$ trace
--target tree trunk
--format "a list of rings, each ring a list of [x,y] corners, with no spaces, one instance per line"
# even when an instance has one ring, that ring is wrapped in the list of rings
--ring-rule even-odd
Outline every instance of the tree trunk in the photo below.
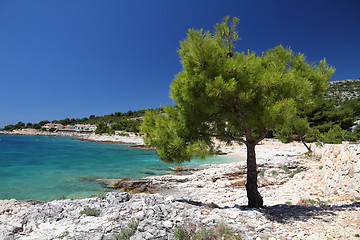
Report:
[[[246,186],[248,201],[248,206],[254,208],[259,208],[263,206],[263,200],[259,192],[258,193],[257,178],[257,168],[255,150],[256,143],[254,142],[248,142],[246,143],[247,149],[247,179]]]
[[[309,152],[313,152],[312,151],[307,145],[305,141],[301,136],[300,138],[303,144],[307,149]]]

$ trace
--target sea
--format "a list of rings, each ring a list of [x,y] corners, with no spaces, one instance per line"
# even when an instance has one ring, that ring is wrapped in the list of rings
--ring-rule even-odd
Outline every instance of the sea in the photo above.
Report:
[[[132,147],[123,144],[80,141],[70,137],[30,136],[8,135],[0,135],[0,199],[9,199],[14,198],[19,200],[32,199],[43,201],[66,198],[83,198],[98,194],[107,192],[112,190],[103,186],[98,179],[139,178],[154,175],[159,175],[171,172],[169,168],[178,164],[171,164],[165,163],[159,159],[155,151]],[[203,160],[197,159],[184,163],[186,165],[225,163],[244,160],[231,156],[224,155],[210,157]]]

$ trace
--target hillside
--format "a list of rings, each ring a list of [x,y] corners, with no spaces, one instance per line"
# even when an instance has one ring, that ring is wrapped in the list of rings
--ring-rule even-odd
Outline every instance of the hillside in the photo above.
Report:
[[[50,120],[52,121],[44,120],[37,123],[27,123],[19,122],[13,125],[7,125],[2,129],[6,131],[11,131],[17,129],[29,128],[34,129],[41,129],[46,124],[51,122],[52,123],[66,125],[74,125],[78,124],[87,125],[107,126],[105,127],[112,126],[104,131],[110,131],[121,130],[129,132],[138,132],[141,122],[146,110],[130,111],[124,113],[117,112],[102,116],[91,115],[87,117],[75,119],[76,118],[68,118],[60,120]]]
[[[327,99],[331,99],[338,103],[345,100],[355,100],[360,98],[360,78],[358,79],[350,79],[330,82],[329,86],[327,90],[324,94],[325,98]]]

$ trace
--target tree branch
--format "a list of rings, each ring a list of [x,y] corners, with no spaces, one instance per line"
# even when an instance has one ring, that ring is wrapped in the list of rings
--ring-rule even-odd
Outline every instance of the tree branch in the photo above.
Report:
[[[255,140],[255,144],[257,144],[262,140],[263,140],[270,129],[271,128],[268,128],[266,127],[260,136],[261,137],[259,137]]]

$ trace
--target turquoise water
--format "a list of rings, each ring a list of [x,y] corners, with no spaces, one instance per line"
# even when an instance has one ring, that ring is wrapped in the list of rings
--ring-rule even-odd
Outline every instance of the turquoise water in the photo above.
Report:
[[[103,143],[79,141],[68,137],[24,136],[4,135],[0,135],[0,199],[7,199],[14,198],[19,200],[24,199],[33,199],[45,201],[52,200],[64,196],[68,198],[73,197],[87,197],[91,194],[95,194],[109,190],[102,187],[96,180],[103,178],[122,178],[126,177],[133,178],[143,177],[153,175],[159,175],[168,172],[170,167],[175,165],[163,163],[157,156],[155,151],[129,147],[125,145],[108,143]],[[238,161],[239,159],[228,156],[216,156],[202,160],[194,160],[187,164],[199,164],[222,163]]]

